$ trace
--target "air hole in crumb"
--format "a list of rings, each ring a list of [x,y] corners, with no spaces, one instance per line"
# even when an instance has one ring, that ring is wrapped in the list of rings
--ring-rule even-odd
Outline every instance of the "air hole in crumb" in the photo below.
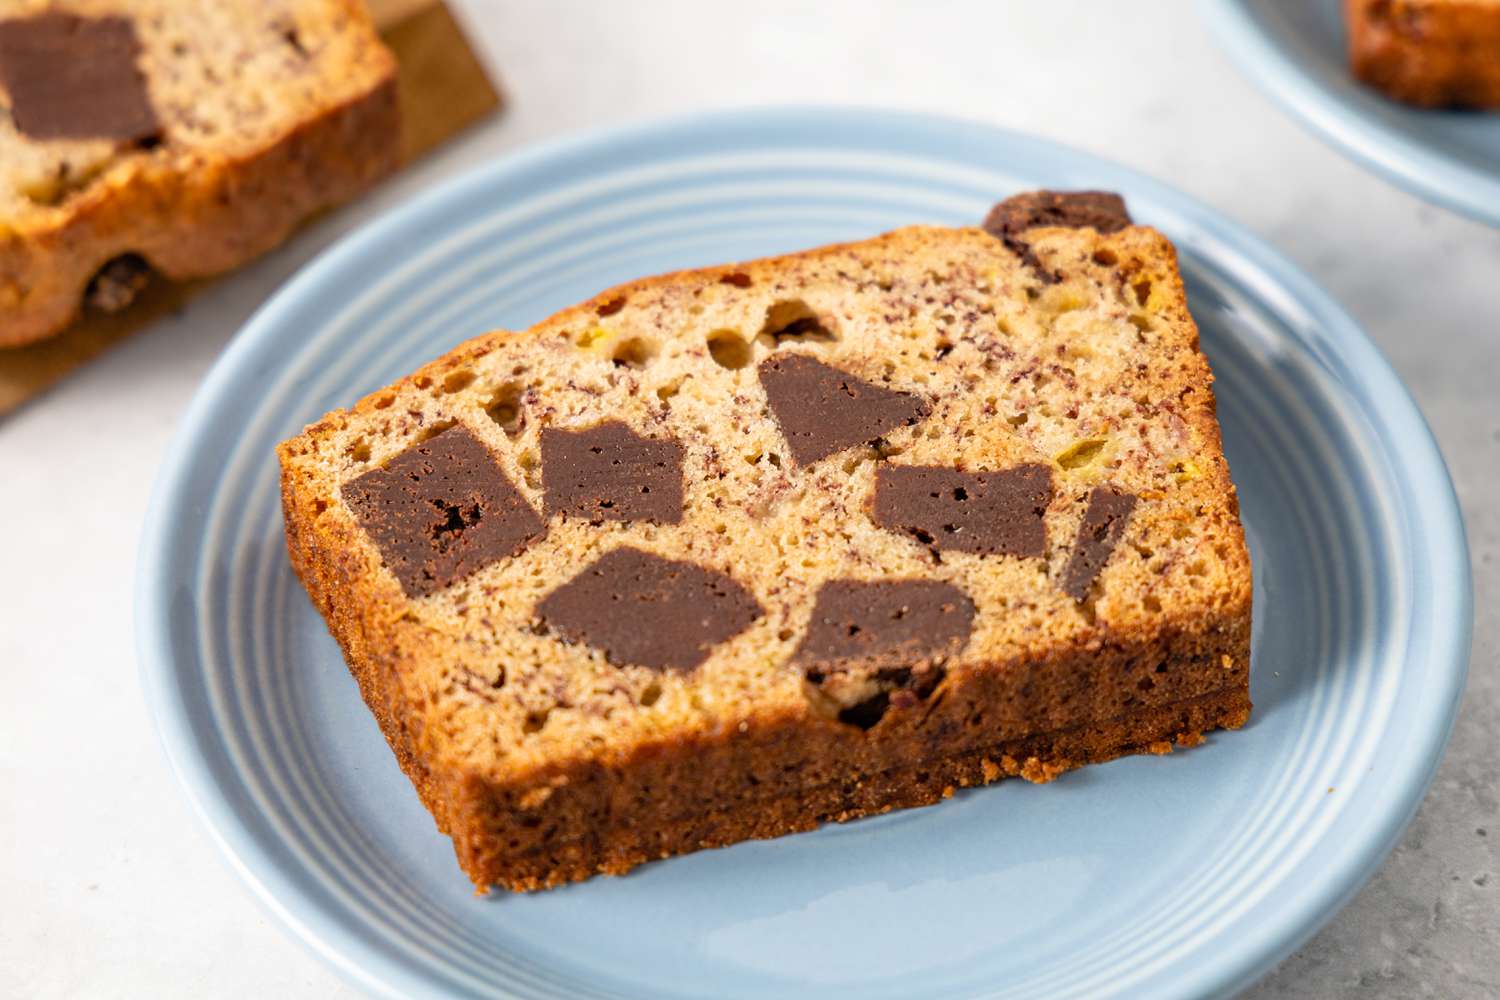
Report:
[[[1118,262],[1117,254],[1105,247],[1095,251],[1092,256],[1093,262],[1099,265],[1108,267],[1115,266]]]
[[[652,680],[642,692],[639,698],[639,704],[644,707],[650,707],[656,703],[660,698],[663,692],[660,684]]]
[[[1025,412],[1006,417],[1007,423],[1014,427],[1019,427],[1025,425],[1028,420],[1028,416]]]
[[[780,300],[768,308],[765,321],[757,338],[773,347],[787,341],[811,343],[828,343],[838,340],[836,333],[822,321],[806,302],[800,299]]]
[[[390,407],[394,402],[395,397],[392,395],[386,395],[375,400],[373,405],[377,409],[385,409]]]
[[[322,514],[327,510],[329,505],[326,500],[319,499],[314,502],[315,514]]]
[[[1141,678],[1137,685],[1137,690],[1144,692],[1148,692],[1154,689],[1155,683],[1150,676]]]
[[[484,409],[486,415],[510,437],[517,436],[524,426],[521,407],[521,400],[525,389],[517,382],[507,382],[496,389],[485,404]]]
[[[1146,305],[1152,290],[1152,283],[1148,278],[1131,285],[1133,290],[1138,304],[1142,306]]]
[[[1187,575],[1197,577],[1206,575],[1207,571],[1206,564],[1201,560],[1196,560],[1188,565],[1186,568]]]
[[[794,634],[793,630],[788,628],[783,628],[778,631],[777,636],[777,640],[784,642],[789,641],[793,638]]]
[[[595,311],[597,316],[604,317],[613,315],[621,311],[626,303],[626,297],[623,295],[618,295],[597,307]]]
[[[752,283],[752,279],[747,274],[740,272],[731,272],[720,277],[720,283],[726,284],[742,289],[751,287]]]
[[[1076,442],[1060,453],[1056,457],[1057,464],[1064,469],[1075,469],[1083,467],[1091,463],[1099,456],[1108,440],[1099,437]]]
[[[1138,333],[1138,339],[1144,341],[1144,337],[1139,335],[1150,332],[1154,329],[1154,322],[1148,317],[1139,313],[1132,313],[1128,318],[1129,322],[1137,329]]]
[[[425,427],[418,435],[416,439],[418,443],[429,440],[446,430],[455,426],[456,420],[450,419],[438,421]]]
[[[539,460],[534,452],[529,451],[521,453],[518,463],[521,467],[526,485],[532,489],[536,490],[541,488],[539,472],[540,466]]]
[[[473,383],[476,377],[473,371],[469,369],[458,369],[448,374],[443,380],[442,389],[444,393],[453,394],[461,391]]]
[[[631,337],[614,346],[611,356],[615,365],[635,369],[643,369],[656,354],[655,347],[649,342],[639,337]]]
[[[1162,612],[1163,608],[1160,600],[1152,595],[1147,595],[1142,602],[1142,606],[1147,612],[1155,614]]]
[[[416,388],[424,390],[430,387],[432,383],[430,378],[424,375],[418,375],[413,378],[413,383]]]
[[[361,463],[369,461],[371,457],[371,450],[367,441],[361,438],[354,442],[347,451],[348,456],[352,461]]]
[[[732,370],[745,368],[752,360],[751,346],[735,330],[721,329],[708,334],[707,347],[714,361],[721,367]]]
[[[656,390],[657,397],[665,402],[670,400],[678,395],[684,382],[686,381],[687,376],[683,376],[667,384],[660,387]]]
[[[541,731],[548,721],[550,714],[550,709],[528,712],[523,721],[522,726],[523,733],[530,735]]]

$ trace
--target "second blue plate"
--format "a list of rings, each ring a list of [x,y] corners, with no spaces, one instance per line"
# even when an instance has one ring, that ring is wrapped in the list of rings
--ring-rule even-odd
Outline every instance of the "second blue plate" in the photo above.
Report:
[[[1226,48],[1256,84],[1336,147],[1420,197],[1500,227],[1500,113],[1421,109],[1394,102],[1356,81],[1348,68],[1341,0],[1200,0],[1202,10]]]

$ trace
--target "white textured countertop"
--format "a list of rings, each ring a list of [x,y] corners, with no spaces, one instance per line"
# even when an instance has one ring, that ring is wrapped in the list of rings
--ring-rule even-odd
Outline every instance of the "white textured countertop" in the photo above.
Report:
[[[240,884],[188,807],[167,767],[138,690],[132,624],[135,551],[149,490],[178,417],[215,356],[257,305],[333,238],[447,176],[547,137],[597,125],[692,110],[778,102],[846,102],[958,114],[1046,136],[1157,175],[1238,220],[1279,247],[1355,314],[1414,391],[1450,462],[1468,523],[1477,587],[1477,623],[1470,683],[1450,750],[1421,813],[1380,873],[1332,924],[1247,995],[1268,998],[1488,998],[1500,995],[1500,725],[1500,566],[1500,233],[1423,204],[1344,160],[1268,104],[1215,47],[1188,2],[896,3],[513,2],[466,0],[458,5],[511,101],[506,113],[192,302],[184,313],[129,342],[0,425],[0,671],[0,970],[0,994],[21,997],[329,998],[353,995],[320,961],[285,933]]]

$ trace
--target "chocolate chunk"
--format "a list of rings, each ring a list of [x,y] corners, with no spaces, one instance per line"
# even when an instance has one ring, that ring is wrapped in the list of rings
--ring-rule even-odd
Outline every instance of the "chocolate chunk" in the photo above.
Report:
[[[1045,267],[1020,235],[1029,229],[1044,226],[1075,228],[1092,227],[1102,234],[1112,233],[1132,224],[1123,200],[1117,193],[1098,191],[1062,192],[1043,190],[1015,195],[996,204],[985,219],[983,228],[997,237],[1048,285],[1061,281],[1062,275]]]
[[[882,581],[833,580],[820,587],[807,633],[790,662],[801,667],[814,704],[845,722],[867,729],[879,722],[892,704],[911,708],[929,695],[945,677],[945,659],[961,651],[972,629],[976,606],[959,588],[942,581],[913,579]]]
[[[137,64],[140,48],[132,21],[116,16],[89,18],[54,12],[26,18],[0,21],[0,85],[8,93],[11,112],[17,129],[33,139],[109,139],[121,141],[142,141],[159,137],[161,127],[149,99],[145,79]]]
[[[917,423],[930,410],[929,404],[919,396],[880,387],[800,353],[776,354],[761,363],[757,372],[770,406],[796,462],[805,465],[852,446],[873,442],[896,428]]]
[[[1004,471],[970,473],[939,466],[882,466],[877,469],[873,507],[874,521],[888,530],[908,532],[933,549],[1036,558],[1044,556],[1046,538],[1044,516],[1052,495],[1050,468],[1037,464],[1024,464]]]
[[[1119,542],[1137,500],[1135,495],[1100,486],[1091,492],[1084,518],[1079,528],[1070,557],[1063,574],[1063,590],[1075,600],[1082,601]]]
[[[535,611],[539,620],[565,640],[584,643],[601,650],[611,663],[637,665],[658,669],[690,670],[703,662],[717,645],[740,633],[764,613],[751,593],[728,576],[685,561],[674,561],[627,546],[608,552],[542,600]]]
[[[1098,191],[1064,192],[1041,190],[1014,195],[994,205],[983,224],[984,229],[1003,239],[1020,234],[1031,228],[1044,227],[1093,228],[1102,234],[1112,233],[1133,224],[1123,200],[1117,193]]]
[[[907,579],[870,581],[832,580],[819,587],[809,628],[792,661],[814,672],[853,661],[866,666],[909,665],[921,660],[958,652],[967,640],[975,612],[973,601],[956,586],[939,580]]]
[[[367,472],[342,486],[342,498],[371,537],[408,597],[420,597],[441,589],[488,564],[519,552],[545,528],[540,518],[504,474],[485,445],[467,429],[458,424],[396,456],[383,467]]]
[[[663,525],[681,522],[683,510],[682,468],[683,446],[673,439],[658,440],[637,435],[623,422],[612,421],[579,431],[545,427],[541,434],[546,513],[585,518],[595,525],[607,520],[620,521],[649,520]]]

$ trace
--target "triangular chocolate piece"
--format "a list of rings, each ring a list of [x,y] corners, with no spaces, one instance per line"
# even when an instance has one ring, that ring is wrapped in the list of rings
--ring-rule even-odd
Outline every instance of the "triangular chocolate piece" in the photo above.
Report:
[[[919,396],[878,386],[802,354],[789,353],[774,355],[761,363],[757,372],[772,411],[796,462],[805,465],[853,446],[873,442],[899,427],[914,424],[927,414],[930,405]]]

